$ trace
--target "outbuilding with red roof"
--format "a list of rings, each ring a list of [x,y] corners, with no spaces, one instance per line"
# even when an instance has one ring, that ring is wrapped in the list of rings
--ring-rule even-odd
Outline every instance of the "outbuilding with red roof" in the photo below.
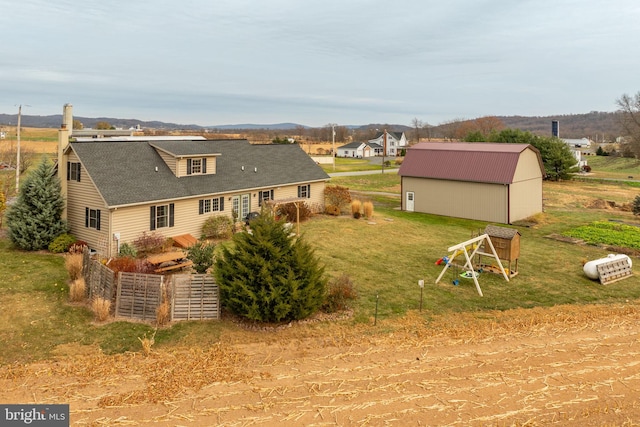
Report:
[[[401,177],[403,210],[508,224],[519,221],[543,211],[542,184],[545,172],[539,151],[530,144],[443,142],[426,142],[414,145],[407,150],[406,156],[398,173]]]

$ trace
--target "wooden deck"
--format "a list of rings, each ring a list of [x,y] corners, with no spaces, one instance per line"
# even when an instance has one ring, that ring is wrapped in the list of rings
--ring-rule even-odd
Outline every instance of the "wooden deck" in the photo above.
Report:
[[[189,234],[183,234],[185,235],[181,235],[173,237],[172,238],[174,245],[180,248],[187,248],[194,245],[197,241],[197,240],[193,235]]]

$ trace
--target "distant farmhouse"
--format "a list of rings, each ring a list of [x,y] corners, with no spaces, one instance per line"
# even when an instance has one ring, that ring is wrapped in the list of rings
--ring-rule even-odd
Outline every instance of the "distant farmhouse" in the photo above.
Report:
[[[591,141],[587,138],[575,139],[571,139],[561,138],[561,140],[567,144],[570,149],[576,160],[576,166],[581,168],[587,165],[587,162],[584,158],[584,153],[591,149]]]
[[[402,210],[412,211],[492,222],[509,224],[529,217],[542,211],[542,181],[545,174],[539,150],[528,144],[492,143],[447,143],[427,142],[417,144],[407,149],[407,154],[398,172],[401,177]]]
[[[167,238],[190,234],[196,238],[202,235],[202,226],[208,217],[223,215],[243,219],[251,212],[260,210],[264,202],[304,201],[313,209],[323,209],[325,184],[330,177],[296,144],[252,144],[245,140],[208,140],[201,137],[164,137],[87,135],[84,131],[80,137],[71,128],[72,121],[72,105],[65,105],[62,126],[59,132],[57,172],[62,182],[62,191],[65,202],[65,215],[72,234],[77,238],[87,242],[90,248],[106,257],[117,256],[121,243],[130,243],[145,233],[157,233]]]
[[[377,153],[376,155],[382,155],[382,149],[386,144],[386,149],[385,156],[389,156],[392,157],[400,155],[402,149],[408,147],[408,142],[404,132],[388,132],[379,132],[376,137],[368,141],[369,144],[377,144],[380,148],[379,154]]]

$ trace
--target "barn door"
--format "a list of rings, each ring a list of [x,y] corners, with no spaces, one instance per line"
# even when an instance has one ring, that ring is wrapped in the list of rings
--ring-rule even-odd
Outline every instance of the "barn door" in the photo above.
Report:
[[[414,210],[414,192],[406,192],[406,205],[405,210],[409,212],[413,212]]]

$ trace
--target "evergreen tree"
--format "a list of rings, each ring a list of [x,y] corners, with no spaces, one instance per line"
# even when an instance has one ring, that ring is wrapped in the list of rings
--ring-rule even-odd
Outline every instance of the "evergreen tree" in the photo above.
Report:
[[[532,145],[540,151],[546,174],[548,179],[556,181],[570,179],[571,173],[578,172],[577,164],[577,160],[566,143],[559,139],[554,137],[542,137],[536,136]]]
[[[635,197],[632,206],[632,211],[635,216],[640,215],[640,195],[639,195]]]
[[[9,236],[12,242],[22,249],[29,250],[37,250],[45,248],[58,236],[67,231],[66,223],[61,219],[64,206],[64,201],[61,194],[61,187],[58,177],[53,173],[50,161],[45,156],[38,167],[27,176],[20,187],[16,202],[8,208],[6,218]]]
[[[570,174],[578,171],[577,164],[578,163],[567,144],[558,138],[538,136],[528,132],[524,132],[518,129],[506,129],[499,132],[496,136],[496,142],[515,143],[521,143],[530,144],[536,148],[540,152],[547,179],[553,180],[568,179]]]
[[[216,260],[214,272],[220,289],[223,304],[234,313],[252,320],[266,322],[295,320],[305,318],[317,311],[324,302],[326,283],[324,272],[312,248],[300,237],[291,236],[283,221],[277,221],[266,212],[251,222],[251,232],[236,233],[233,237],[233,247],[222,247],[222,253]]]

